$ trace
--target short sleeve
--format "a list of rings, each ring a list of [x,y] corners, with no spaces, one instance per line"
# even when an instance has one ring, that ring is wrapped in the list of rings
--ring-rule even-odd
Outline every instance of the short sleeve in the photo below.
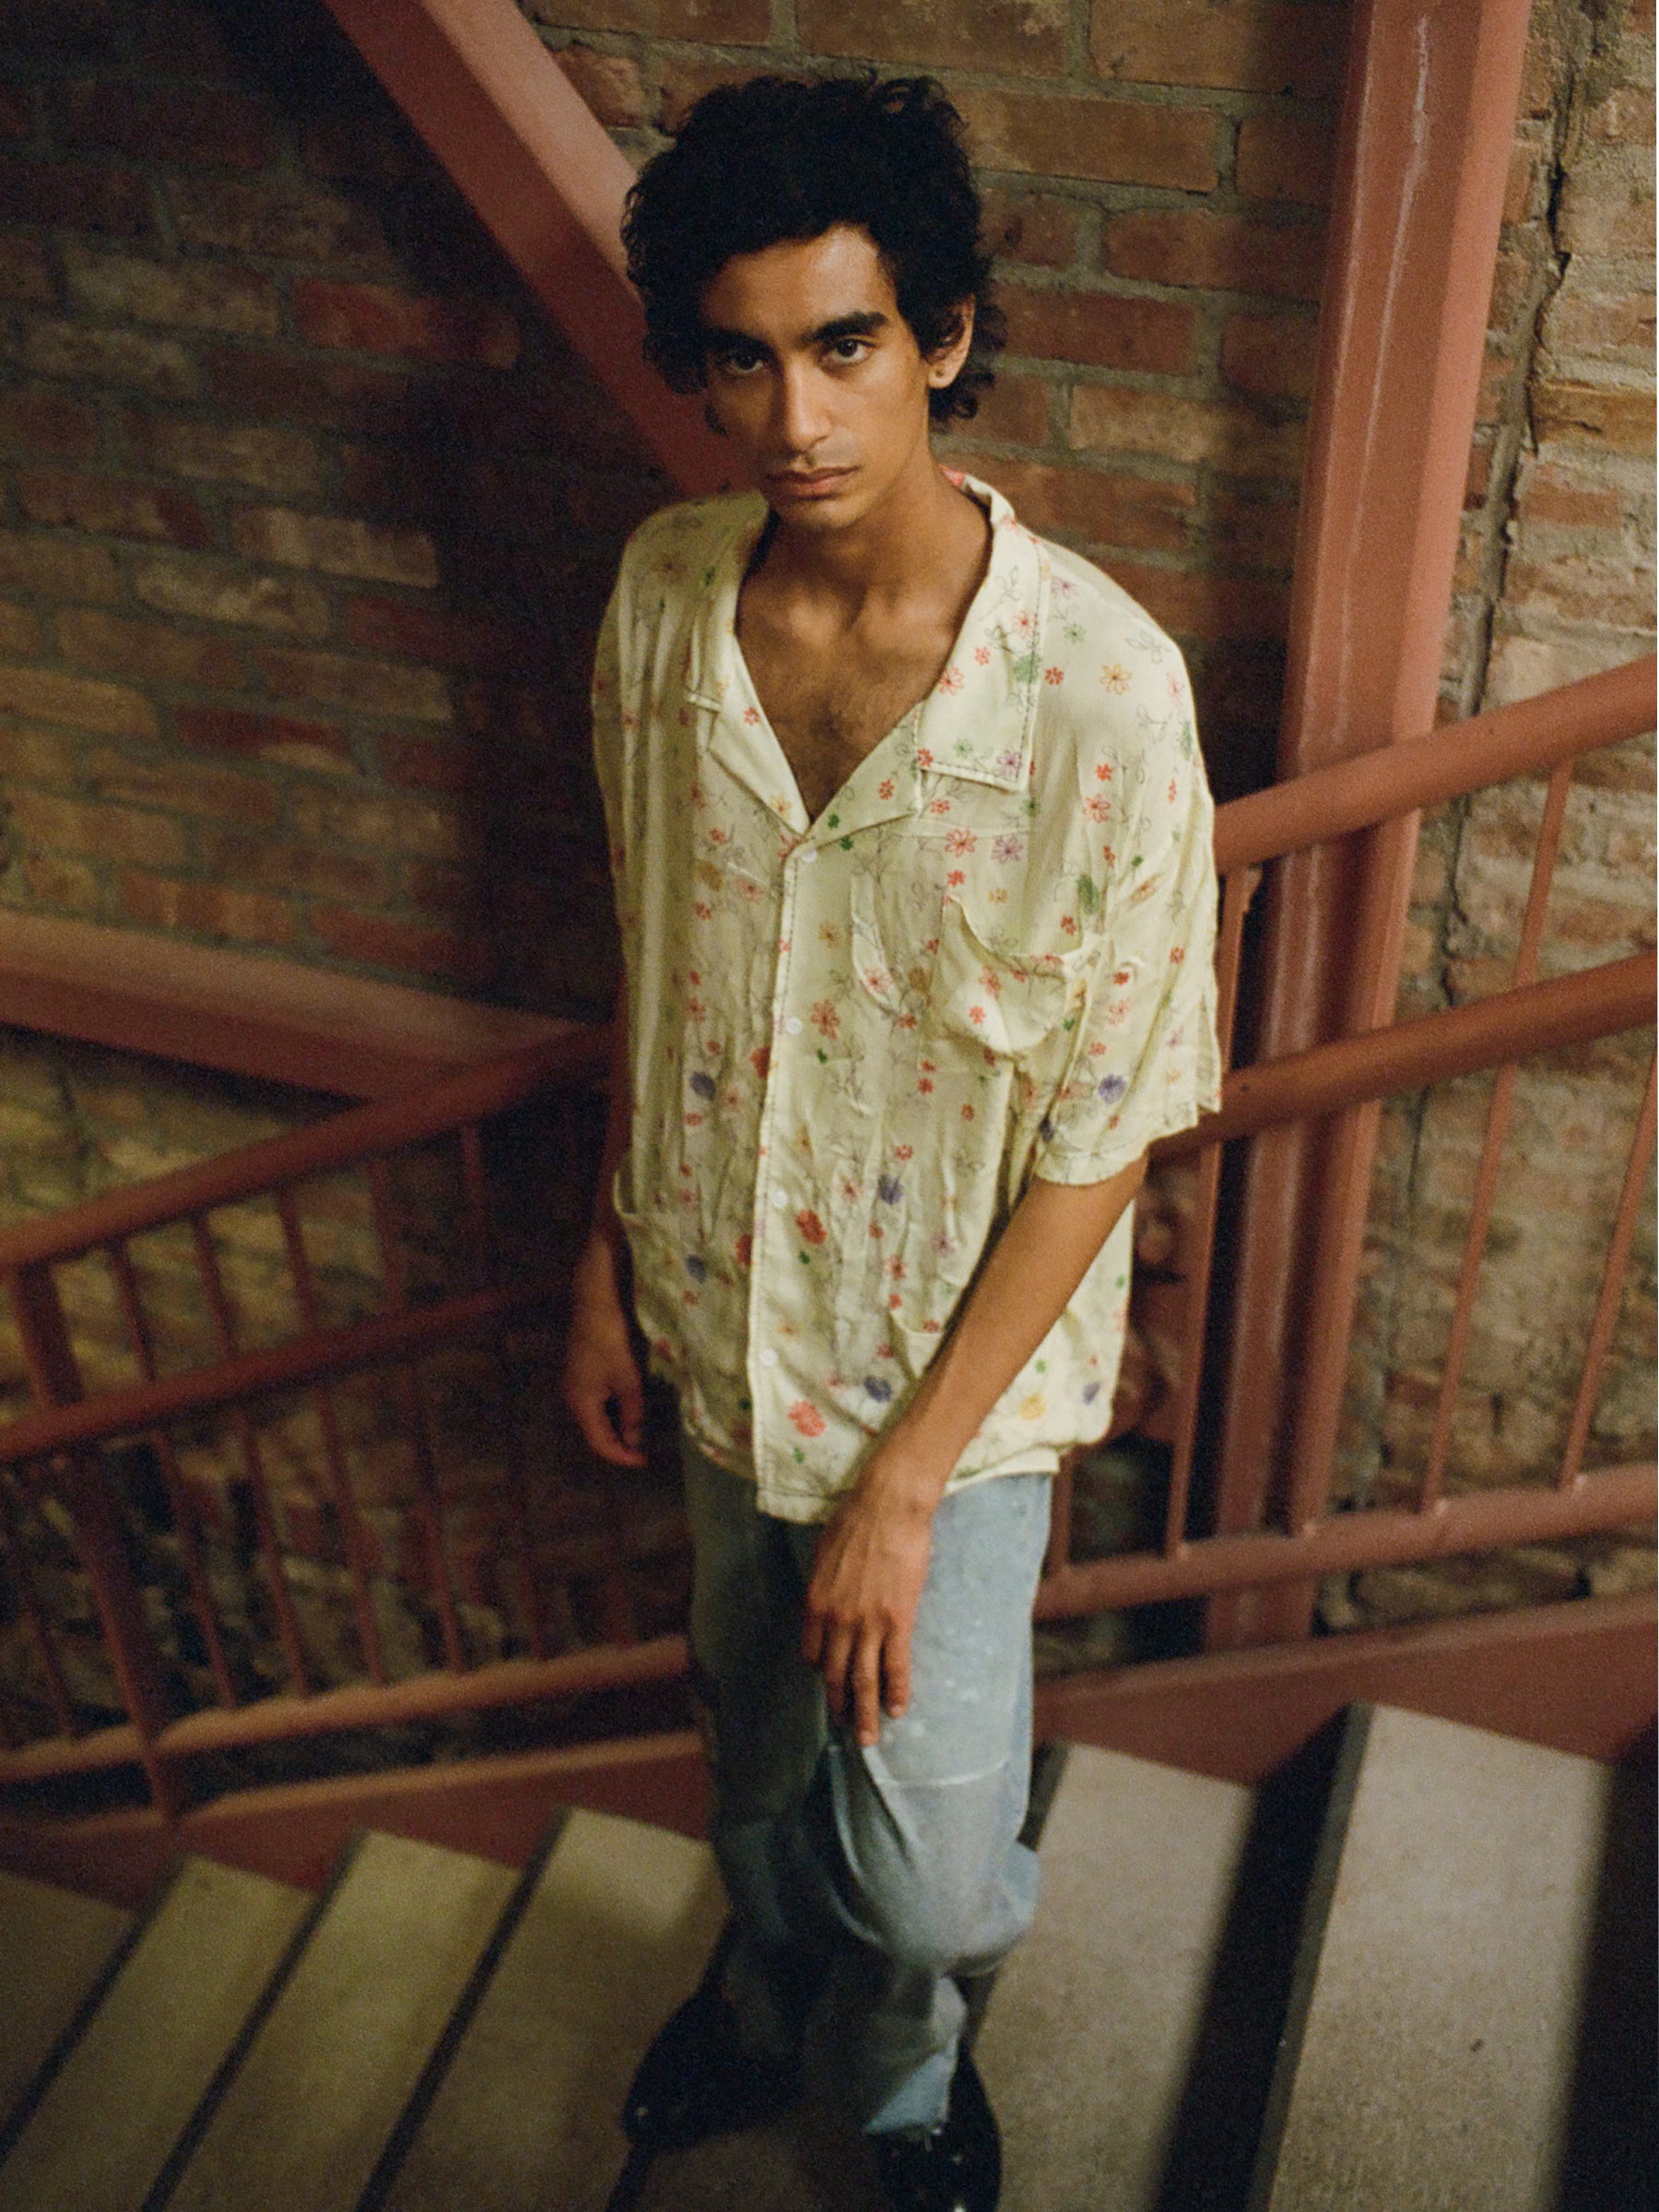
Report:
[[[1171,706],[1137,765],[1139,803],[1121,826],[1124,833],[1104,905],[1103,924],[1086,973],[1086,997],[1069,1037],[1065,1064],[1041,1128],[1031,1171],[1046,1181],[1070,1184],[1104,1181],[1129,1166],[1157,1139],[1188,1127],[1219,1102],[1221,1067],[1216,1030],[1215,935],[1217,904],[1212,805],[1196,741],[1184,671],[1172,677],[1165,671]]]
[[[596,645],[591,694],[594,768],[606,818],[608,853],[614,881],[619,885],[623,854],[623,762],[624,727],[621,694],[620,640],[620,606],[623,586],[619,578],[604,614]]]

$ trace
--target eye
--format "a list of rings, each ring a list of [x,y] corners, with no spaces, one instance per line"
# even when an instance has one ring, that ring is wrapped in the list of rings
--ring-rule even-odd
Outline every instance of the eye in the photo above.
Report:
[[[712,358],[712,366],[719,374],[731,377],[745,377],[752,374],[763,365],[763,357],[757,349],[739,347],[717,351]]]
[[[864,336],[849,335],[832,342],[828,350],[830,359],[835,364],[846,366],[853,365],[865,358],[872,349],[870,341]]]

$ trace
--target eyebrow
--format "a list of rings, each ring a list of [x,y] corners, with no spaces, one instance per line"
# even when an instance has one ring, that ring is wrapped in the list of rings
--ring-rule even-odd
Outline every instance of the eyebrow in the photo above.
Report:
[[[850,337],[874,336],[889,326],[889,318],[881,311],[861,311],[832,318],[806,334],[806,343],[813,345],[835,344]],[[747,332],[714,325],[705,325],[702,334],[704,347],[712,351],[747,349],[768,352],[771,349],[762,341]]]

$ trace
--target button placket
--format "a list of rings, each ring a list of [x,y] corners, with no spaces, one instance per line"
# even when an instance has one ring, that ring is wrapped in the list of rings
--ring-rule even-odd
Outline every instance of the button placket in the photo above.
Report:
[[[769,1235],[778,1225],[771,1218],[787,1212],[789,1193],[778,1183],[780,1153],[774,1139],[783,1067],[782,1037],[800,1034],[802,1022],[784,1014],[790,993],[800,864],[814,848],[798,845],[784,860],[771,1016],[772,1041],[763,1088],[759,1128],[759,1147],[751,1235],[747,1366],[753,1415],[753,1455],[761,1503],[765,1505],[768,1490],[766,1471],[771,1456],[771,1404],[759,1370],[771,1380],[780,1364],[774,1347],[762,1342],[762,1322],[769,1275]]]

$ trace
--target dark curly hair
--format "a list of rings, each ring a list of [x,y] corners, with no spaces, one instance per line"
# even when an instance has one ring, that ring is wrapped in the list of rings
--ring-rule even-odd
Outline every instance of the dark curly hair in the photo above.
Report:
[[[952,384],[928,394],[934,422],[971,418],[994,376],[992,361],[1006,341],[1005,317],[991,297],[991,255],[981,246],[981,204],[961,141],[961,119],[939,86],[927,76],[882,80],[870,76],[808,81],[767,75],[708,92],[691,110],[675,143],[647,164],[629,195],[623,228],[629,271],[645,306],[647,357],[675,391],[703,389],[706,343],[699,303],[727,261],[788,241],[810,241],[838,224],[864,228],[880,253],[904,319],[924,357],[949,344],[959,327],[959,310],[971,298],[974,305],[973,346]]]

